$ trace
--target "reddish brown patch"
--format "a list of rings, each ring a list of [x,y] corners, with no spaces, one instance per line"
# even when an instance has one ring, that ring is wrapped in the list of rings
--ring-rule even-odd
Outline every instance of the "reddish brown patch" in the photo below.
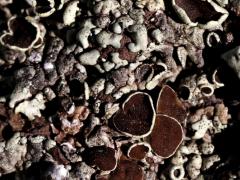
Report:
[[[214,9],[209,3],[205,1],[193,0],[175,0],[176,4],[183,9],[184,9],[188,16],[192,22],[196,22],[205,23],[211,20],[216,20],[220,17],[220,13],[219,13],[216,11]]]
[[[109,94],[104,94],[106,93],[102,91],[102,92],[99,93],[98,98],[100,100],[103,102],[114,102],[114,100],[115,100],[113,96]]]
[[[106,59],[108,59],[110,55],[110,53],[115,52],[116,52],[116,48],[115,50],[112,46],[107,46],[107,48],[101,49],[101,56],[99,57]]]
[[[146,11],[145,12],[144,17],[145,21],[144,22],[148,29],[151,29],[156,27],[156,23],[155,23],[150,20],[155,19],[156,19],[155,16],[156,12]]]
[[[180,122],[182,123],[186,119],[187,115],[186,109],[183,104],[179,99],[177,96],[176,92],[170,87],[166,85],[165,85],[160,92],[158,99],[157,106],[157,115],[158,113],[167,115],[176,119]]]
[[[151,134],[150,135],[149,141],[152,148],[155,153],[164,158],[167,158],[174,154],[174,153],[182,141],[183,135],[183,133],[181,125],[174,119],[164,115],[157,115],[154,127]]]
[[[62,131],[60,131],[56,137],[54,139],[57,143],[61,144],[64,140],[66,136],[66,134]]]
[[[7,111],[4,104],[2,103],[0,103],[0,118],[3,119],[7,118],[8,114],[7,116]]]
[[[25,124],[25,120],[22,118],[20,114],[18,114],[10,113],[10,116],[9,123],[12,128],[13,131],[22,131],[23,128]]]
[[[60,164],[65,164],[63,165],[69,164],[69,162],[65,157],[61,151],[58,147],[55,147],[50,150],[50,154],[51,154],[54,160],[55,160]]]
[[[143,180],[143,171],[141,167],[134,161],[130,161],[130,160],[124,157],[121,157],[121,159],[118,164],[117,169],[116,167],[115,171],[110,174],[109,180]]]
[[[33,129],[30,133],[27,134],[31,135],[37,135],[46,136],[50,136],[50,128],[49,124],[47,124],[43,126],[38,128]]]
[[[119,48],[113,48],[112,46],[108,46],[105,48],[98,48],[99,51],[100,49],[101,54],[101,58],[108,59],[111,54],[111,53],[116,52],[120,53],[119,54],[119,58],[123,60],[126,60],[130,62],[134,62],[137,56],[137,53],[136,53],[129,51],[127,47],[128,45],[131,41],[131,40],[127,35],[123,34],[123,36],[120,42],[121,43],[121,47]]]
[[[108,180],[109,179],[108,175],[96,175],[95,178],[95,180]]]
[[[148,147],[143,144],[138,144],[140,145],[136,145],[130,149],[129,156],[130,157],[134,159],[140,160],[145,158],[146,155],[149,151],[149,147]]]
[[[158,13],[145,10],[144,21],[145,25],[150,33],[153,29],[159,28],[164,31],[167,28],[169,32],[169,28],[165,25],[169,25],[169,22],[168,24],[167,19],[165,15],[163,14],[165,13]]]
[[[120,42],[121,42],[121,48],[118,50],[119,56],[120,59],[127,60],[130,62],[134,62],[136,60],[137,54],[137,53],[129,51],[127,47],[128,45],[131,41],[131,40],[128,36],[124,35],[123,36],[123,37]]]
[[[73,115],[73,119],[79,119],[81,121],[86,120],[90,112],[88,108],[85,106],[78,106],[78,108],[77,106]]]
[[[235,14],[236,16],[240,17],[240,6],[238,5],[238,1],[232,1],[231,4],[231,9]]]
[[[83,158],[86,163],[91,166],[96,166],[101,170],[105,171],[109,171],[114,169],[116,165],[115,150],[111,148],[103,146],[98,146],[87,149],[84,153]]]
[[[114,116],[112,120],[113,120],[113,124],[116,128],[118,130],[132,135],[141,136],[149,132],[152,126],[153,121],[154,111],[152,108],[151,102],[149,98],[146,94],[138,93],[133,95],[125,102],[125,103],[124,107],[117,112]]]
[[[3,135],[3,131],[4,129],[7,125],[7,123],[6,122],[2,122],[0,119],[0,141],[4,141]]]
[[[50,136],[50,124],[42,117],[36,117],[35,120],[30,122],[30,128],[29,125],[24,126],[24,131],[25,131],[27,135],[31,135],[31,136],[35,135]]]

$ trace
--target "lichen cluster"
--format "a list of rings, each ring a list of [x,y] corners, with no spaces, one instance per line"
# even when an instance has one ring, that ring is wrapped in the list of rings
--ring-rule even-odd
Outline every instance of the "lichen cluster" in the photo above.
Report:
[[[234,83],[240,80],[240,34],[240,4],[238,0],[174,0],[168,1],[156,0],[23,0],[0,0],[0,176],[16,179],[82,179],[86,180],[93,179],[147,180],[162,179],[180,180],[213,178],[217,179],[221,176],[229,179],[240,178],[240,170],[220,171],[233,161],[233,157],[222,157],[215,139],[236,124],[236,113],[228,107],[239,105],[239,96],[233,94],[235,103],[230,103],[229,96],[222,95],[221,90],[229,90],[230,79],[223,78],[225,68],[232,73],[230,77],[234,77]]]

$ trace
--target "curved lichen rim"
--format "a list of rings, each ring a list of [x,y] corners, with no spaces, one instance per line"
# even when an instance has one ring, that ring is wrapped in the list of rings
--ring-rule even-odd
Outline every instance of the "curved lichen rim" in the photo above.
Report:
[[[146,68],[146,66],[151,68],[151,72],[146,79],[140,82],[139,84],[142,83],[147,83],[148,82],[153,78],[154,74],[154,70],[153,65],[155,64],[143,64],[139,65],[136,69],[135,72],[138,73],[141,68],[145,66]]]
[[[127,155],[129,158],[136,159],[130,156],[130,151],[131,153],[132,148],[136,147],[134,146],[142,145],[146,146],[148,148],[148,152],[146,154],[150,152],[152,149],[149,143],[145,142],[138,142],[133,144],[128,148],[127,153]]]
[[[49,7],[52,8],[48,11],[43,13],[39,13],[37,10],[37,3],[35,7],[34,5],[34,10],[36,14],[40,17],[47,17],[51,15],[56,11],[55,6],[55,0],[47,0],[49,3]]]
[[[181,20],[185,23],[190,26],[196,26],[199,24],[196,22],[192,22],[188,16],[185,10],[177,5],[175,1],[176,0],[171,0],[172,5],[173,9],[174,9]]]
[[[209,2],[212,7],[213,7],[215,11],[222,14],[220,18],[219,19],[215,21],[216,20],[211,20],[205,24],[203,24],[196,22],[192,22],[187,14],[185,10],[176,4],[175,0],[171,0],[172,6],[173,8],[176,12],[180,18],[183,22],[190,26],[198,26],[203,29],[207,29],[212,30],[220,26],[227,18],[229,14],[227,10],[223,8],[211,0],[207,0],[208,4]]]
[[[53,6],[53,8],[50,8],[52,9],[46,12],[42,13],[37,12],[36,8],[35,10],[34,10],[36,14],[40,17],[48,17],[53,14],[56,10]]]
[[[170,178],[173,180],[179,180],[183,179],[185,175],[185,171],[183,165],[173,165],[170,169]],[[174,172],[177,170],[179,170],[179,174],[176,178],[176,176]]]
[[[39,24],[38,25],[40,32],[40,34],[38,39],[34,45],[33,46],[34,49],[36,49],[42,46],[44,42],[44,37],[46,34],[46,28],[43,26],[45,25]],[[40,43],[37,42],[40,41]]]
[[[211,39],[210,41],[211,37],[214,37],[217,43],[220,43],[221,41],[220,36],[215,32],[211,32],[207,35],[206,39],[206,43],[209,47],[213,47],[212,43],[211,45]]]
[[[147,90],[151,90],[155,88],[157,85],[156,83],[156,86],[152,87],[152,82],[158,81],[159,82],[160,82],[162,78],[163,78],[165,74],[169,73],[169,71],[166,64],[165,64],[161,62],[156,64],[158,66],[162,66],[164,69],[164,71],[162,71],[154,76],[147,82],[146,81],[146,86],[145,86]],[[155,73],[154,71],[153,73]]]
[[[209,97],[213,95],[214,93],[214,87],[209,83],[210,84],[201,85],[200,88],[201,92],[204,96]],[[211,89],[211,93],[206,93],[203,91],[202,90],[203,88],[207,88]]]
[[[178,144],[175,148],[175,150],[167,156],[162,156],[157,154],[153,149],[154,148],[151,148],[154,154],[163,159],[165,159],[169,158],[175,154],[177,150],[180,146],[182,143],[184,139],[184,133],[182,125],[181,126],[180,122],[176,121],[178,120],[174,118],[164,114],[159,113],[158,115],[164,116],[169,118],[176,122],[180,128],[182,133],[180,134],[182,134],[181,139]],[[151,146],[150,142],[149,141],[149,137],[145,138],[145,139],[150,145]]]
[[[60,0],[60,4],[57,8],[57,10],[61,10],[63,7],[65,3],[65,1],[64,0]]]
[[[212,76],[212,80],[214,84],[216,84],[217,87],[223,87],[224,85],[224,83],[218,82],[216,77],[217,75],[218,70],[216,69],[213,74]]]
[[[124,110],[124,108],[125,104],[129,101],[131,97],[138,94],[142,94],[147,96],[151,105],[152,112],[153,114],[152,121],[151,121],[152,123],[148,132],[144,134],[140,135],[135,135],[119,130],[119,127],[118,129],[114,122],[114,120],[112,121],[114,126],[117,130],[118,131],[127,136],[134,138],[142,138],[147,136],[150,135],[151,131],[152,132],[155,122],[156,117],[156,113],[154,108],[153,101],[150,95],[146,93],[142,92],[134,92],[136,93],[131,94],[124,102],[122,105],[122,110]]]
[[[207,0],[208,4],[209,2],[210,4],[214,9],[216,11],[219,13],[222,13],[222,16],[216,21],[209,21],[209,22],[205,24],[200,24],[199,22],[199,27],[205,29],[214,29],[216,27],[221,25],[227,18],[229,14],[227,10],[223,8],[211,0]]]
[[[15,18],[16,20],[17,16],[15,16],[11,17],[8,21],[7,26],[8,24],[8,31],[10,32],[5,32],[0,38],[0,42],[2,45],[7,47],[13,50],[23,51],[24,52],[28,50],[34,46],[34,45],[38,40],[41,34],[38,24],[35,22],[34,21],[31,17],[25,17],[25,20],[33,26],[35,27],[37,34],[36,32],[35,40],[33,40],[33,41],[27,48],[23,48],[5,43],[3,40],[3,38],[9,35],[12,36],[14,35],[14,33],[11,28],[11,23]]]

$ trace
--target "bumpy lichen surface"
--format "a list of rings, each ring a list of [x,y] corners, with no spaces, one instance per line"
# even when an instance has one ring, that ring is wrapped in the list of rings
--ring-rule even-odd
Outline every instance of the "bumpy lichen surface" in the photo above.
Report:
[[[0,177],[11,179],[63,179],[76,180],[80,179],[139,180],[169,179],[173,180],[190,179],[240,179],[239,161],[240,157],[237,142],[239,136],[240,90],[238,86],[240,79],[240,18],[240,4],[238,0],[168,0],[54,0],[0,0]]]

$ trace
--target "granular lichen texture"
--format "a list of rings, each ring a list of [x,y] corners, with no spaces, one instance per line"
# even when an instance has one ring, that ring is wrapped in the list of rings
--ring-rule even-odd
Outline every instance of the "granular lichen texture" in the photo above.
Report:
[[[29,180],[35,179],[44,180],[48,179],[57,180],[161,180],[240,179],[240,151],[237,140],[240,135],[240,89],[238,85],[240,81],[240,0],[20,0],[0,0],[0,179]]]

